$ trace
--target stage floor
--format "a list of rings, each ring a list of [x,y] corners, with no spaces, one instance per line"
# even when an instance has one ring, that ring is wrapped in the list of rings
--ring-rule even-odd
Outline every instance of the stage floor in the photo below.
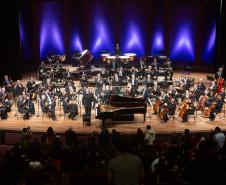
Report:
[[[145,130],[146,125],[150,124],[155,129],[157,134],[168,134],[174,132],[182,133],[185,129],[190,129],[191,132],[208,132],[212,130],[218,125],[222,130],[226,130],[226,120],[224,112],[225,108],[224,106],[222,113],[218,114],[214,122],[210,122],[208,118],[204,118],[199,111],[196,120],[195,120],[193,116],[189,117],[189,123],[182,123],[180,118],[177,113],[175,116],[175,120],[171,119],[166,123],[162,123],[160,119],[155,115],[152,114],[152,110],[148,107],[145,124],[143,121],[143,115],[139,114],[135,115],[135,120],[131,122],[112,122],[109,120],[106,121],[107,128],[111,131],[113,129],[126,134],[135,133],[138,128]],[[22,117],[17,118],[15,115],[15,107],[13,104],[12,110],[9,114],[9,118],[6,120],[0,120],[0,130],[9,131],[21,131],[25,127],[30,126],[33,132],[45,132],[50,125],[57,133],[62,133],[69,128],[67,127],[72,127],[77,133],[86,134],[90,133],[93,131],[101,132],[101,120],[95,119],[95,110],[92,111],[91,126],[83,126],[82,118],[80,115],[82,115],[84,111],[83,109],[79,110],[79,115],[76,120],[64,119],[64,116],[60,116],[60,110],[58,106],[56,109],[57,121],[53,121],[49,118],[45,116],[42,121],[42,114],[40,111],[40,116],[35,115],[28,120],[23,121]],[[197,82],[202,78],[204,82],[207,82],[206,77],[208,75],[214,75],[207,73],[191,73],[191,77]],[[174,80],[178,79],[181,73],[176,71],[174,75]],[[23,78],[27,79],[29,75],[28,75]],[[37,109],[37,103],[36,105],[36,111]]]
[[[223,112],[219,114],[214,122],[210,122],[208,118],[203,118],[201,114],[198,111],[198,115],[195,121],[194,116],[189,117],[189,123],[182,123],[181,118],[177,115],[175,115],[175,120],[171,119],[166,123],[162,123],[162,121],[155,115],[147,113],[145,122],[143,122],[143,115],[138,115],[140,114],[135,115],[135,120],[130,122],[112,122],[109,120],[106,121],[107,128],[111,131],[112,129],[116,129],[118,131],[123,133],[130,134],[135,133],[138,128],[145,130],[146,125],[150,124],[155,130],[157,134],[168,134],[174,132],[182,133],[185,129],[190,129],[191,132],[208,132],[212,130],[218,125],[222,130],[226,130],[226,118]],[[57,121],[52,121],[50,118],[46,117],[42,120],[42,117],[35,117],[37,116],[32,117],[28,120],[24,120],[21,118],[11,117],[6,120],[0,120],[0,130],[11,131],[21,131],[25,127],[30,126],[33,132],[45,132],[50,125],[57,133],[62,133],[70,127],[71,127],[78,133],[84,134],[88,134],[94,131],[101,132],[101,120],[95,119],[94,110],[93,112],[90,126],[83,126],[82,117],[78,116],[76,120],[69,120],[67,117],[64,121],[64,116],[58,117]]]

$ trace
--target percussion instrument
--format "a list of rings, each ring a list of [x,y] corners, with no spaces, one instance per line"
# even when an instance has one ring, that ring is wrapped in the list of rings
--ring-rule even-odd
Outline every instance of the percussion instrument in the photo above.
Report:
[[[159,56],[159,59],[163,60],[167,59],[167,56]]]
[[[134,61],[136,56],[136,54],[134,53],[124,53],[124,57],[125,56],[129,57],[129,61]]]
[[[83,52],[82,50],[81,56],[78,57],[78,61],[79,60],[81,64],[86,64],[86,63],[91,61],[93,58],[93,56],[90,51],[86,50],[84,50]]]
[[[101,53],[101,58],[103,62],[106,62],[107,61],[107,57],[110,56],[110,53],[103,53],[102,55]]]
[[[129,60],[129,56],[119,56],[119,60],[122,62],[125,62]]]
[[[66,55],[63,55],[59,56],[59,58],[60,62],[64,62],[66,59]]]
[[[116,56],[108,56],[106,57],[107,61],[107,62],[111,62],[116,59]]]

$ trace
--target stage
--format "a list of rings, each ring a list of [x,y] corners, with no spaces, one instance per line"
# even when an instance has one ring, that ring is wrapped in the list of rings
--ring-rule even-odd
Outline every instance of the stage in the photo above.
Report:
[[[143,124],[143,115],[139,114],[135,114],[135,120],[130,122],[113,122],[110,120],[106,120],[106,125],[109,130],[115,129],[121,133],[130,134],[135,133],[138,128],[145,130],[146,125],[150,124],[155,129],[157,134],[168,134],[174,132],[182,133],[186,129],[190,129],[192,133],[203,132],[208,132],[212,130],[218,125],[222,130],[226,130],[225,104],[222,113],[218,114],[214,122],[209,121],[209,119],[202,116],[201,112],[197,111],[197,117],[189,116],[189,123],[183,123],[178,115],[178,111],[176,111],[175,119],[171,118],[167,123],[163,123],[156,115],[153,115],[152,107],[148,107],[146,116],[146,120]],[[84,112],[83,108],[79,109],[79,114],[75,120],[70,120],[69,118],[62,116],[62,109],[61,111],[58,105],[56,108],[57,121],[53,121],[46,116],[42,117],[42,113],[40,110],[37,118],[37,111],[36,111],[36,115],[32,116],[29,120],[25,120],[25,122],[21,116],[17,118],[15,115],[15,107],[13,104],[12,110],[9,114],[9,118],[6,120],[0,120],[0,130],[7,131],[21,131],[25,127],[30,126],[33,132],[45,132],[50,125],[57,133],[62,133],[70,127],[71,127],[78,133],[84,134],[88,134],[94,131],[101,132],[101,120],[95,119],[95,108],[92,112],[91,124],[88,127],[87,125],[83,126],[82,117],[81,116]],[[206,84],[210,83],[207,79],[207,75],[214,75],[209,73],[202,73],[194,72],[190,74],[191,78],[194,78],[196,83],[202,79]],[[24,75],[22,82],[25,82],[31,75],[35,78],[35,73]],[[174,72],[174,81],[178,80],[182,72]],[[36,110],[37,110],[37,102],[35,104]]]

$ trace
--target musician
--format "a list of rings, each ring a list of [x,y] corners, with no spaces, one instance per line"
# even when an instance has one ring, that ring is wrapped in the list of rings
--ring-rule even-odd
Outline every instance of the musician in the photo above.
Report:
[[[215,104],[215,108],[210,112],[210,118],[209,116],[210,121],[214,121],[217,114],[221,112],[223,107],[224,102],[221,96],[219,96],[218,95],[217,100]]]
[[[115,48],[114,53],[116,57],[116,58],[117,59],[113,60],[112,65],[112,71],[118,70],[116,69],[120,67],[120,65],[119,58],[118,58],[121,54],[121,50],[119,44],[120,43],[116,43],[116,47]]]
[[[3,102],[7,95],[6,92],[5,87],[3,87],[1,88],[0,86],[0,102]]]
[[[176,90],[173,85],[170,85],[169,88],[169,94],[172,98],[176,98],[177,91]]]
[[[173,70],[171,66],[171,62],[169,58],[168,58],[164,61],[163,65],[164,71],[164,75],[166,82],[167,80],[168,75],[169,75],[169,79],[172,80],[173,74]]]
[[[76,87],[75,87],[73,82],[69,82],[69,81],[65,83],[65,87],[66,93],[71,94],[75,94],[76,90]]]
[[[118,78],[122,80],[125,79],[125,75],[126,76],[124,71],[123,68],[124,67],[120,67],[119,69],[118,67]]]
[[[192,102],[189,98],[187,102],[186,105],[187,103],[187,108],[185,112],[182,117],[182,122],[188,122],[188,116],[194,114],[195,110],[195,107],[193,102]]]
[[[195,100],[198,101],[201,95],[203,95],[203,92],[200,86],[196,85],[194,85],[194,89],[193,92]]]
[[[85,110],[85,115],[87,116],[91,116],[91,113],[92,103],[95,103],[93,102],[97,103],[97,101],[94,97],[94,96],[90,91],[88,88],[86,88],[85,93],[83,95],[82,103],[83,103]]]
[[[29,93],[34,90],[35,86],[36,85],[34,80],[33,77],[29,77],[31,78],[27,81],[27,90]]]
[[[131,79],[130,78],[129,82],[131,85],[131,89],[130,90],[131,96],[135,97],[136,95],[137,93],[138,95],[138,81],[135,77],[135,74],[132,74]]]
[[[166,123],[169,119],[168,115],[173,116],[175,114],[176,108],[176,102],[174,98],[172,98],[170,102],[167,104],[166,105],[167,111],[164,115],[163,113],[163,121]]]
[[[150,64],[146,70],[145,68],[145,73],[146,75],[150,75],[151,79],[154,79],[155,73],[154,75],[154,71],[151,65]]]
[[[216,101],[216,95],[215,97],[214,92],[210,91],[212,92],[210,92],[206,95],[209,97],[207,101],[205,102],[205,106],[208,107],[211,105],[212,105],[212,103]]]
[[[121,55],[121,50],[119,44],[120,43],[116,43],[116,46],[114,52],[115,56],[117,56],[117,57]]]
[[[26,120],[24,119],[29,119],[29,107],[27,107],[26,101],[25,97],[24,97],[21,95],[20,94],[17,101],[17,105],[18,111],[19,113],[23,114],[23,119]]]
[[[154,85],[152,88],[153,98],[154,96],[156,100],[157,99],[162,95],[160,84],[159,86],[158,84],[155,80]]]
[[[138,75],[138,69],[133,66],[132,66],[130,70],[130,72],[129,70],[131,77],[133,74],[136,78]]]
[[[112,88],[114,92],[114,93],[118,94],[119,93],[121,88],[122,88],[122,80],[120,79],[119,78],[117,73],[115,73],[114,78],[112,81]]]
[[[191,82],[187,77],[187,75],[184,75],[181,80],[182,86],[184,90],[189,90],[189,89],[191,86]]]
[[[223,101],[225,98],[225,88],[222,88],[221,91],[220,95]]]
[[[215,80],[211,82],[211,85],[209,89],[210,90],[214,92],[216,92],[218,87],[217,84],[217,80]]]
[[[146,58],[145,57],[141,57],[139,61],[139,67],[142,72],[147,66],[146,65]]]
[[[159,73],[158,74],[159,66],[158,62],[156,58],[155,57],[151,65],[153,69],[154,73],[155,80],[156,78],[157,80]]]
[[[221,78],[223,75],[223,67],[219,67],[217,72],[215,74],[215,79],[218,80],[220,76]]]
[[[21,82],[20,80],[17,80],[16,84],[14,88],[14,97],[17,96],[22,95],[24,88],[24,87]]]
[[[100,73],[98,73],[95,79],[95,87],[96,89],[100,89],[103,83],[103,80]]]
[[[42,112],[45,113],[49,113],[51,118],[53,119],[51,120],[56,120],[55,110],[56,102],[53,96],[51,99],[50,96],[46,93],[42,95],[41,98],[40,104]]]
[[[63,100],[63,108],[64,114],[70,113],[69,114],[69,119],[70,117],[73,121],[75,119],[78,114],[78,109],[77,105],[74,100],[70,100],[66,95]]]
[[[169,92],[166,92],[162,95],[163,103],[167,103],[168,104],[170,100],[170,97]]]
[[[145,83],[146,87],[150,87],[154,85],[154,83],[152,79],[151,80],[151,76],[152,75],[148,74],[144,82],[144,85]]]
[[[144,61],[145,60],[145,56],[143,59],[141,56],[139,63],[139,68],[138,72],[139,74],[138,75],[140,79],[144,79],[143,78],[145,75],[145,71],[146,65]]]
[[[1,88],[0,89],[0,113],[1,119],[7,119],[8,115],[7,114],[8,110],[7,112],[7,106],[10,106],[8,105],[9,101],[5,101],[7,100],[7,96],[5,90],[5,88],[3,87]]]
[[[109,85],[106,85],[105,87],[105,91],[103,91],[103,95],[102,99],[103,103],[108,104],[109,104],[109,100],[112,93],[110,89]]]
[[[8,116],[6,107],[5,102],[6,101],[0,101],[0,116],[2,120],[5,119],[7,119]]]
[[[152,105],[151,98],[152,98],[152,94],[151,87],[150,86],[146,86],[143,90],[142,94],[144,99],[145,99],[147,104],[150,105]]]
[[[13,87],[11,86],[13,86],[13,82],[9,77],[8,75],[4,75],[3,85],[5,88],[7,92],[12,92],[13,91]]]

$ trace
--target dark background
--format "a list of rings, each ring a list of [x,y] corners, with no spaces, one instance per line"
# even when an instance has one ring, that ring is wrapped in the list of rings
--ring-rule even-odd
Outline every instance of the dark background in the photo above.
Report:
[[[222,11],[220,17],[220,0],[150,0],[92,0],[15,0],[11,1],[2,2],[1,21],[1,51],[0,74],[1,80],[4,74],[9,74],[13,79],[17,79],[21,78],[22,73],[29,71],[35,71],[40,63],[41,59],[51,52],[57,52],[57,49],[52,51],[53,43],[47,44],[43,56],[40,51],[40,32],[42,23],[44,18],[43,9],[46,3],[55,4],[52,8],[57,7],[52,14],[53,19],[56,19],[63,44],[63,51],[70,61],[72,53],[77,49],[73,46],[74,42],[73,38],[79,37],[83,49],[91,49],[96,36],[95,13],[99,12],[106,24],[105,26],[108,32],[111,43],[104,47],[109,47],[109,51],[112,51],[116,42],[119,42],[124,52],[126,52],[126,45],[129,27],[129,21],[131,18],[139,28],[139,33],[142,44],[142,49],[136,49],[140,55],[149,55],[153,52],[152,47],[155,30],[160,27],[163,32],[164,44],[164,48],[160,53],[171,57],[173,46],[176,42],[175,35],[179,28],[178,25],[182,24],[185,19],[191,29],[194,54],[194,59],[190,59],[186,54],[177,55],[173,61],[178,65],[185,63],[193,66],[193,68],[202,71],[208,70],[213,71],[219,66],[225,63],[226,39],[226,12],[226,2],[222,0]],[[203,55],[214,21],[216,22],[216,39],[215,48],[209,56],[205,58]],[[97,57],[101,49],[100,49],[94,53]],[[23,34],[20,33],[22,28]],[[46,42],[50,42],[47,38]]]

